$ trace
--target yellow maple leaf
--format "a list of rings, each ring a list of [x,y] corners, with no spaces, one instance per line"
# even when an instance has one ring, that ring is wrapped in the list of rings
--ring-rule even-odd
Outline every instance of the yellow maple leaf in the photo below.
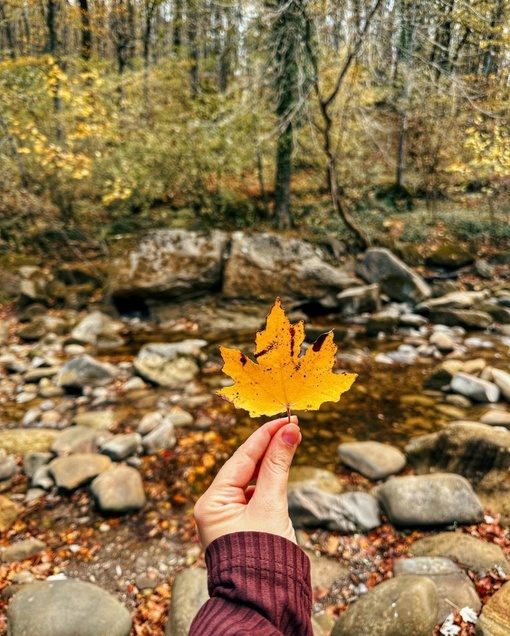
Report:
[[[270,416],[283,412],[289,413],[295,410],[316,410],[324,401],[338,401],[341,395],[351,387],[358,374],[347,373],[335,374],[333,370],[337,348],[334,342],[332,331],[322,334],[301,356],[301,349],[305,333],[303,320],[291,325],[278,297],[267,318],[266,329],[257,333],[255,340],[254,362],[239,350],[220,346],[220,352],[224,362],[223,372],[234,380],[235,384],[216,392],[219,396],[233,403],[236,407],[247,409],[252,417],[263,415]]]

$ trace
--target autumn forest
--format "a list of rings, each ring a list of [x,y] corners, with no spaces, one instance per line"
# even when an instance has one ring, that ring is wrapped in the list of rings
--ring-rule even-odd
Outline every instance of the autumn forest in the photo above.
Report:
[[[80,231],[99,239],[149,226],[222,227],[229,229],[256,226],[329,232],[366,246],[375,235],[388,231],[387,215],[420,213],[420,223],[402,226],[403,240],[423,241],[423,221],[442,222],[466,236],[489,229],[496,239],[508,240],[508,198],[510,159],[509,111],[510,3],[505,0],[270,0],[261,2],[194,0],[0,0],[0,241],[16,247],[47,231]]]

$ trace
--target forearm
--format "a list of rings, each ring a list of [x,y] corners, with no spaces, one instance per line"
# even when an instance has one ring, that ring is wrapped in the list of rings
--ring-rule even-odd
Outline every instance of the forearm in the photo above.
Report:
[[[279,536],[260,532],[240,532],[225,535],[211,543],[206,552],[210,600],[201,608],[191,627],[190,636],[212,636],[220,633],[224,636],[247,634],[255,636],[312,636],[310,566],[308,558],[301,549],[291,542]]]

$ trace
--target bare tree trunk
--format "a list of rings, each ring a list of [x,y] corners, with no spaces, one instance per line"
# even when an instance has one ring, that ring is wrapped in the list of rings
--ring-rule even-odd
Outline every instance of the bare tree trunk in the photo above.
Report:
[[[5,12],[4,3],[0,1],[0,19],[3,23],[8,47],[9,51],[9,56],[12,60],[16,60],[16,51],[13,33],[11,24]]]
[[[183,27],[183,0],[174,0],[173,7],[173,21],[172,28],[173,32],[172,45],[172,49],[175,55],[179,55],[181,51],[183,39],[182,35]]]
[[[88,3],[88,0],[79,0],[81,23],[81,58],[86,62],[90,61],[92,48],[92,35],[90,21],[90,15]]]
[[[193,4],[190,3],[188,17],[188,28],[187,32],[189,49],[190,71],[190,77],[191,95],[194,100],[199,96],[199,51],[197,38],[198,30],[198,14],[193,0]]]

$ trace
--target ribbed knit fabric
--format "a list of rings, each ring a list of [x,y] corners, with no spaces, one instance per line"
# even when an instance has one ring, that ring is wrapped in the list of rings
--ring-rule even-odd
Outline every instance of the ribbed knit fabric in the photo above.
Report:
[[[208,575],[208,589],[211,597],[200,610],[192,625],[188,636],[313,636],[311,621],[312,600],[309,559],[301,549],[290,541],[276,535],[257,532],[240,532],[222,536],[210,544],[205,553]]]

